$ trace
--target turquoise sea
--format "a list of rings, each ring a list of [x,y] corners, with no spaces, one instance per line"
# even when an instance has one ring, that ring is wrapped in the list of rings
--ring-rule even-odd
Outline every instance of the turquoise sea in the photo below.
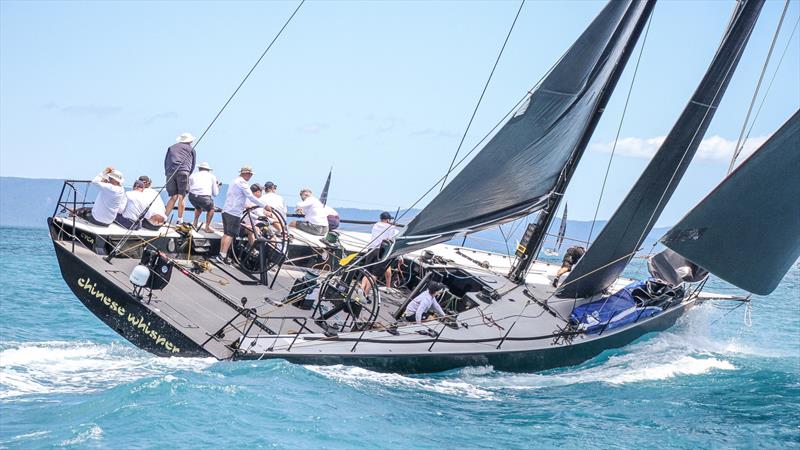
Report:
[[[753,298],[751,327],[745,324],[745,307],[731,311],[726,303],[709,303],[691,312],[669,331],[645,337],[625,348],[607,352],[579,366],[531,374],[504,373],[489,367],[471,367],[433,375],[409,376],[376,373],[357,368],[300,366],[278,361],[225,363],[207,359],[160,359],[137,349],[110,330],[83,307],[62,281],[46,229],[0,229],[0,445],[4,448],[403,448],[703,448],[800,447],[800,270],[795,266],[772,296]],[[719,280],[710,280],[708,290],[737,292]],[[635,260],[631,273],[643,273],[643,260]]]

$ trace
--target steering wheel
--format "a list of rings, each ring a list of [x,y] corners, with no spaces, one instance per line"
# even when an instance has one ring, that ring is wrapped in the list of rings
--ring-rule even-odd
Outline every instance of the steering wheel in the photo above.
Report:
[[[370,328],[377,319],[380,308],[380,296],[375,278],[366,270],[362,268],[347,272],[330,274],[322,281],[312,317],[316,323],[326,329],[331,329],[342,332],[355,331],[362,331]],[[369,287],[365,293],[360,289],[361,281],[365,276],[369,279]]]
[[[263,216],[253,217],[252,211],[262,206],[253,206],[245,209],[240,219],[242,225],[240,234],[234,241],[231,250],[233,259],[242,271],[253,274],[260,274],[270,270],[283,262],[288,251],[289,239],[285,218],[279,213],[268,207],[269,217]],[[265,259],[262,265],[262,253]]]

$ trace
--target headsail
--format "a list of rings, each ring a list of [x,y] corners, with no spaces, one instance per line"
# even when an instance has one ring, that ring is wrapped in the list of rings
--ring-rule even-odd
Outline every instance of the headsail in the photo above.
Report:
[[[562,245],[564,240],[566,230],[567,222],[567,216],[568,206],[565,202],[565,205],[561,220],[557,241],[556,246],[556,251],[560,251]]]
[[[327,204],[327,199],[331,181],[332,169],[332,167],[331,167],[325,183],[320,195],[319,199],[322,204],[325,205]]]
[[[800,167],[800,111],[798,111],[765,143],[663,237],[662,242],[668,247],[725,280],[745,290],[762,295],[770,294],[800,255],[800,177],[797,172]]]
[[[694,94],[656,154],[622,203],[585,254],[569,274],[556,295],[560,297],[587,297],[603,291],[617,279],[651,230],[685,172],[698,148],[747,43],[763,4],[763,0],[745,0],[738,3],[723,39],[712,62]]]
[[[568,162],[576,163],[582,154],[606,103],[654,6],[654,0],[610,1],[521,107],[473,159],[407,226],[395,241],[392,254],[396,255],[445,241],[462,232],[470,233],[513,220],[542,208],[560,179],[571,174]]]

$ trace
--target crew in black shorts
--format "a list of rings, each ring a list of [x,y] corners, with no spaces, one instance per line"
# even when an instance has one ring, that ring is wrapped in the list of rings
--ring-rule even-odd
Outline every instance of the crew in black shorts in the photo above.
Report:
[[[188,192],[189,188],[189,177],[190,173],[187,171],[178,171],[166,182],[166,190],[169,197],[176,196],[174,195],[186,196]]]
[[[212,211],[214,208],[214,204],[213,197],[206,195],[197,195],[189,193],[188,197],[190,202],[195,209],[206,212]]]
[[[552,284],[553,287],[556,287],[561,276],[562,275],[570,271],[574,265],[578,262],[585,252],[584,247],[580,246],[572,246],[567,250],[563,259],[561,268],[558,271],[556,275]]]
[[[241,218],[237,216],[224,212],[222,213],[223,225],[223,234],[235,238],[239,236],[241,225]]]

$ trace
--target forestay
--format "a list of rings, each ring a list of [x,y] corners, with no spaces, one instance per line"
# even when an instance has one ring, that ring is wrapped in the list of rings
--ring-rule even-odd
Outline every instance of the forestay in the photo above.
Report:
[[[744,0],[738,4],[717,52],[703,79],[686,107],[661,146],[636,183],[583,257],[569,274],[557,293],[559,297],[579,298],[586,297],[602,292],[618,278],[653,227],[685,172],[704,136],[750,36],[763,4],[763,0]]]
[[[548,75],[509,120],[474,158],[408,225],[395,241],[392,254],[397,255],[448,240],[460,232],[473,232],[513,220],[540,209],[549,197],[569,162],[577,163],[627,60],[655,4],[653,0],[610,1]]]
[[[797,172],[800,167],[800,111],[798,111],[764,144],[750,158],[745,161],[662,238],[662,242],[668,247],[725,280],[745,290],[762,295],[770,294],[800,255],[800,177]]]

